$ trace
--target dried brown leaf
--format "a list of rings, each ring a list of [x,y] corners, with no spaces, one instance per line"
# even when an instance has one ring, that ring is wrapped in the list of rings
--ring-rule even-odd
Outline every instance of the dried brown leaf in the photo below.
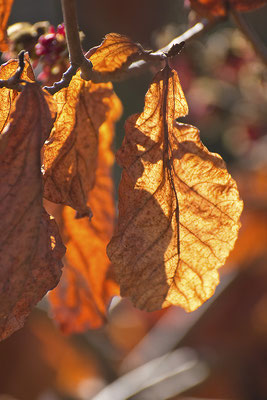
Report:
[[[27,83],[19,97],[16,103],[16,109],[11,118],[10,123],[0,137],[0,199],[1,203],[0,214],[1,224],[0,247],[0,340],[6,337],[22,326],[31,309],[44,295],[58,283],[62,265],[60,260],[64,253],[64,247],[61,242],[56,224],[43,209],[42,202],[42,180],[40,160],[40,150],[50,131],[54,116],[50,96],[45,96],[38,84]]]
[[[121,288],[121,294],[130,298],[137,307],[151,311],[173,304],[182,306],[186,311],[193,311],[212,295],[219,280],[217,270],[225,261],[236,240],[239,227],[239,218],[243,204],[239,197],[236,184],[228,173],[224,162],[219,155],[210,153],[200,141],[198,130],[192,126],[175,122],[176,118],[187,115],[187,104],[176,73],[168,67],[157,74],[146,96],[144,112],[128,118],[126,125],[126,135],[122,146],[117,155],[117,159],[123,170],[119,193],[119,217],[117,230],[108,247],[108,254],[116,270],[116,276]]]
[[[3,87],[4,88],[0,88],[0,102],[1,106],[0,119],[0,133],[2,132],[8,122],[13,110],[15,102],[18,92],[14,90]],[[18,60],[11,60],[4,64],[0,66],[0,80],[7,80],[12,77],[15,73],[19,65]],[[25,57],[25,67],[22,73],[21,78],[22,79],[29,82],[34,82],[35,80],[33,71],[30,63],[28,57]]]
[[[224,0],[190,0],[191,7],[201,15],[207,17],[221,17],[227,15],[227,8],[230,7],[236,10],[241,12],[253,10],[266,4],[267,0],[228,0],[228,3]]]
[[[62,89],[53,96],[57,103],[58,109],[58,115],[48,143],[44,147],[44,197],[50,201],[71,206],[78,212],[77,217],[90,216],[91,212],[87,204],[88,193],[94,185],[97,160],[98,144],[98,133],[100,127],[109,115],[115,98],[111,83],[105,83],[95,84],[90,81],[86,82],[80,78],[80,72],[78,72],[71,82],[68,88]]]
[[[13,0],[0,0],[0,51],[4,51],[8,50],[7,38],[6,35],[6,28],[9,17],[11,10],[13,2]]]
[[[149,51],[145,51],[140,44],[132,42],[129,38],[123,35],[115,33],[110,33],[105,36],[103,41],[100,45],[90,49],[86,56],[92,62],[94,71],[99,73],[103,79],[104,76],[108,79],[113,80],[120,77],[130,64],[138,60],[149,58]]]
[[[67,333],[82,331],[91,328],[98,328],[106,319],[106,308],[112,296],[118,294],[118,288],[113,279],[110,262],[106,254],[106,247],[112,235],[114,219],[113,182],[111,172],[114,156],[111,150],[114,122],[119,116],[121,108],[119,100],[115,96],[110,118],[100,127],[99,134],[98,166],[96,172],[95,186],[89,194],[88,200],[93,212],[93,217],[90,223],[89,218],[75,219],[75,211],[68,207],[64,207],[59,219],[60,228],[67,248],[62,279],[56,289],[51,292],[49,297],[52,305],[54,317],[60,325],[62,330]]]

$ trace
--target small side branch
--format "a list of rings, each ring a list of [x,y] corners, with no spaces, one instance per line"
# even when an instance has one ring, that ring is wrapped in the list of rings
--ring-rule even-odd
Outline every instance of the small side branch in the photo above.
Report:
[[[0,80],[0,88],[2,88],[4,87],[18,91],[21,91],[23,87],[21,84],[24,81],[20,79],[23,72],[25,65],[24,57],[25,55],[25,51],[23,50],[19,53],[18,57],[19,61],[19,65],[14,75],[13,76],[6,80]]]
[[[251,44],[255,52],[265,65],[267,65],[267,49],[266,47],[260,39],[252,30],[247,24],[241,14],[237,12],[234,8],[230,8],[229,13],[232,17],[232,18],[236,25],[244,35],[246,38]]]
[[[76,73],[78,69],[78,67],[73,65],[71,65],[68,69],[63,75],[61,80],[57,82],[54,83],[53,86],[45,86],[44,89],[48,91],[51,95],[53,95],[57,92],[63,88],[64,88],[68,87],[70,83],[72,78]]]

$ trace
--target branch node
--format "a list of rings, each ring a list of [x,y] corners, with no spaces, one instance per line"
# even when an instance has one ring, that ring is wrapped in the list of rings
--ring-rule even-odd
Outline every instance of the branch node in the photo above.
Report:
[[[80,75],[82,79],[86,80],[87,81],[92,79],[92,70],[93,66],[92,62],[84,57],[84,59],[81,65],[80,64],[81,73]]]

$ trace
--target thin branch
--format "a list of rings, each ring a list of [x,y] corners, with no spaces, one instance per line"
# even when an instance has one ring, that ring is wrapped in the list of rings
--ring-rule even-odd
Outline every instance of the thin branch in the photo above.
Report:
[[[236,25],[244,35],[246,38],[251,44],[254,49],[255,52],[265,65],[267,65],[267,49],[263,42],[260,39],[250,27],[249,27],[244,19],[241,14],[237,12],[234,8],[230,8],[229,13],[232,17],[232,18]]]
[[[63,16],[66,32],[66,36],[69,53],[70,61],[72,65],[76,66],[81,69],[81,77],[86,80],[91,80],[92,63],[84,56],[82,49],[79,33],[77,13],[76,6],[76,0],[61,0]]]
[[[69,52],[70,66],[67,71],[63,74],[62,78],[59,82],[55,82],[53,86],[48,87],[44,87],[49,93],[53,94],[63,88],[68,86],[72,78],[76,73],[79,68],[81,69],[81,77],[85,80],[90,80],[92,72],[92,63],[84,56],[83,51],[81,45],[79,33],[77,13],[76,6],[76,0],[61,0],[61,4],[62,8],[64,24],[66,33],[66,38],[68,50]]]
[[[96,83],[111,81],[121,81],[136,75],[138,75],[152,66],[160,68],[164,59],[166,59],[166,54],[173,46],[181,44],[183,42],[187,42],[195,38],[215,25],[223,20],[222,18],[212,21],[212,22],[205,19],[202,21],[197,23],[181,35],[172,40],[168,45],[155,52],[143,55],[143,59],[133,63],[123,70],[122,68],[117,75],[113,73],[103,75],[97,71],[92,70],[92,63],[83,55],[78,32],[77,17],[75,4],[75,0],[61,0],[66,30],[67,41],[70,55],[71,67],[63,75],[61,81],[57,82],[51,87],[45,87],[46,90],[53,94],[62,88],[67,87],[72,77],[76,72],[78,68],[81,68],[81,77],[86,80],[91,80]]]
[[[62,9],[65,28],[67,44],[68,44],[69,56],[71,64],[78,67],[82,64],[84,58],[80,40],[77,16],[76,4],[76,0],[61,0]]]
[[[9,78],[10,79],[4,80],[0,80],[0,88],[2,88],[4,87],[18,91],[21,91],[23,87],[21,84],[24,81],[20,79],[23,72],[25,65],[24,57],[25,55],[25,51],[23,50],[19,53],[18,57],[19,61],[19,65],[14,75]]]
[[[181,44],[183,42],[187,42],[197,37],[201,34],[212,28],[216,24],[225,19],[223,18],[219,18],[211,22],[205,19],[202,21],[197,23],[182,34],[174,39],[167,45],[155,52],[149,54],[149,58],[146,60],[142,60],[132,63],[123,73],[118,80],[122,80],[129,77],[139,74],[144,71],[148,69],[152,65],[156,67],[161,65],[161,63],[164,58],[165,53],[167,53],[173,46]],[[91,78],[94,82],[94,79],[98,79],[99,83],[99,76],[93,72]]]
[[[201,20],[203,21],[197,23],[190,28],[182,34],[174,39],[166,46],[162,48],[155,53],[156,54],[164,52],[166,53],[175,45],[181,44],[183,42],[187,42],[190,40],[194,39],[209,29],[214,26],[215,22],[217,23],[222,21],[222,19],[214,20],[216,21],[212,22],[206,19]]]

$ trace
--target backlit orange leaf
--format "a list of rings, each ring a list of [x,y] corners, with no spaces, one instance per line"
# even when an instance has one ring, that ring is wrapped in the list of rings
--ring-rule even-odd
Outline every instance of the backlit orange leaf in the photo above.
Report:
[[[44,95],[39,85],[32,83],[27,83],[17,100],[16,109],[11,118],[10,123],[0,137],[0,200],[1,204],[0,213],[1,224],[0,241],[0,257],[1,261],[0,274],[0,339],[4,338],[22,326],[32,307],[51,289],[58,283],[61,272],[61,258],[64,253],[64,247],[61,242],[56,224],[43,209],[42,202],[42,180],[40,160],[40,150],[50,131],[54,116],[50,96]]]
[[[227,13],[227,7],[230,7],[238,11],[244,12],[245,11],[249,11],[262,6],[266,4],[267,2],[266,0],[228,0],[228,2],[221,0],[190,0],[191,7],[201,15],[210,17],[214,17],[225,16]]]
[[[116,270],[116,277],[121,287],[121,295],[129,297],[137,307],[150,311],[173,304],[182,306],[186,311],[193,311],[212,295],[219,281],[217,269],[223,265],[236,240],[239,227],[239,219],[243,205],[240,199],[235,182],[228,173],[224,162],[219,155],[211,153],[206,149],[200,140],[198,131],[195,127],[175,122],[176,118],[186,115],[189,110],[176,73],[166,66],[154,79],[146,96],[143,113],[134,115],[127,120],[125,138],[122,146],[117,155],[117,160],[123,168],[122,178],[119,190],[119,214],[118,225],[113,238],[108,246],[108,254]]]
[[[107,77],[113,80],[120,76],[126,70],[129,65],[135,61],[149,57],[149,51],[145,51],[140,44],[132,42],[129,38],[123,35],[115,33],[110,33],[105,36],[103,41],[100,45],[90,49],[86,56],[92,62],[94,71],[99,72],[102,78]]]
[[[266,256],[267,252],[267,170],[266,165],[262,165],[260,168],[249,171],[249,170],[239,172],[236,177],[241,195],[244,201],[244,211],[241,218],[242,226],[234,249],[229,258],[229,268],[233,267],[242,267],[251,265],[252,262]]]
[[[2,132],[8,122],[8,121],[13,110],[12,107],[16,98],[18,93],[14,90],[4,87],[0,89],[0,102],[1,106],[0,121],[0,132]],[[7,80],[14,75],[17,69],[19,64],[17,60],[11,60],[4,64],[0,68],[0,80]],[[22,79],[29,82],[34,82],[35,80],[33,71],[27,56],[25,59],[25,67],[21,76],[21,80]]]
[[[6,33],[6,28],[9,17],[11,10],[13,2],[13,0],[0,0],[0,51],[4,51],[8,50],[7,40]]]
[[[49,297],[52,305],[54,317],[59,323],[64,332],[83,331],[90,328],[98,328],[105,320],[106,308],[112,296],[118,293],[118,288],[112,277],[110,262],[106,254],[106,247],[113,233],[114,214],[113,187],[111,173],[114,157],[111,148],[113,136],[113,123],[119,117],[121,108],[119,100],[114,95],[112,113],[109,118],[99,129],[99,139],[98,162],[95,185],[87,198],[93,212],[93,217],[91,221],[87,218],[75,219],[75,211],[68,207],[64,207],[59,220],[60,229],[67,248],[62,279],[56,289],[51,292]]]
[[[109,115],[113,102],[114,94],[111,83],[105,83],[95,84],[90,81],[86,82],[80,78],[80,72],[78,72],[71,82],[68,88],[64,88],[53,96],[57,103],[58,109],[58,114],[49,141],[44,147],[44,197],[53,202],[68,205],[78,211],[77,217],[90,216],[91,212],[87,204],[88,193],[93,187],[95,180],[95,173],[97,160],[98,132],[100,127]]]

